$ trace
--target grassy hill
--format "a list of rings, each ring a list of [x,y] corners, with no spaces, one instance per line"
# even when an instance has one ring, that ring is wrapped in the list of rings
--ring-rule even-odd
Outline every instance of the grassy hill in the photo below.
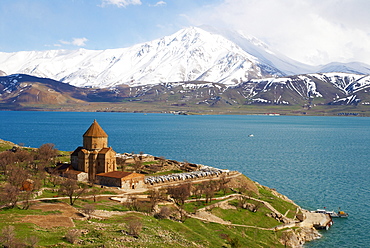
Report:
[[[46,174],[41,187],[36,191],[37,195],[33,200],[19,197],[16,207],[3,206],[0,210],[0,243],[12,242],[12,247],[51,247],[206,247],[283,247],[305,241],[302,237],[315,237],[316,231],[296,227],[290,228],[279,227],[283,224],[289,222],[298,222],[297,215],[301,213],[300,207],[274,190],[254,182],[247,177],[237,172],[232,172],[224,183],[225,187],[218,189],[210,196],[205,193],[197,194],[197,189],[210,187],[225,179],[189,180],[184,184],[191,188],[191,193],[185,200],[184,204],[176,203],[170,191],[152,187],[147,192],[139,191],[125,192],[119,189],[94,185],[81,184],[80,186],[86,189],[81,197],[77,199],[73,206],[69,205],[69,197],[63,197],[58,190],[62,186],[54,181],[59,178],[51,174]],[[0,184],[0,200],[6,194],[7,176],[6,171],[1,171]],[[14,144],[1,140],[0,150],[4,151]],[[166,171],[158,171],[158,175],[163,175]],[[34,160],[31,165],[38,164]],[[7,166],[20,166],[13,164]]]

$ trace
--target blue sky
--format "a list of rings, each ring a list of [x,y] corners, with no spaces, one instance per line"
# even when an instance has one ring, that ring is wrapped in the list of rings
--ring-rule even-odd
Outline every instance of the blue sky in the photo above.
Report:
[[[246,34],[259,38],[271,47],[292,58],[310,64],[322,64],[334,61],[345,62],[358,61],[370,64],[370,16],[367,12],[370,8],[370,1],[365,0],[223,0],[0,0],[0,52],[15,52],[19,51],[86,48],[95,50],[126,47],[172,34],[184,27],[203,25],[209,25],[225,27],[242,31]]]
[[[120,48],[147,41],[176,32],[183,27],[188,25],[185,15],[193,9],[201,8],[211,2],[218,2],[216,1],[192,0],[160,1],[152,0],[27,0],[1,0],[0,11],[0,30],[3,35],[0,41],[0,51],[7,52],[26,50],[42,50],[59,48],[72,49],[78,47],[83,47],[90,49]]]

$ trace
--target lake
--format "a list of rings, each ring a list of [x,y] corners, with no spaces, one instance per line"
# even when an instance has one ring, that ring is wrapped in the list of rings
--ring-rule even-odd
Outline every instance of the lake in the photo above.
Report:
[[[350,214],[348,219],[336,219],[332,229],[322,232],[323,238],[306,244],[306,247],[367,247],[370,243],[370,236],[368,232],[370,220],[370,118],[353,117],[251,116],[219,115],[189,115],[114,113],[41,112],[20,112],[0,111],[0,138],[27,146],[38,147],[45,143],[54,143],[59,150],[71,151],[82,144],[82,136],[95,118],[109,136],[109,145],[117,152],[141,152],[173,159],[239,171],[258,182],[272,188],[287,196],[305,209],[312,210],[325,207],[336,212],[339,207]]]

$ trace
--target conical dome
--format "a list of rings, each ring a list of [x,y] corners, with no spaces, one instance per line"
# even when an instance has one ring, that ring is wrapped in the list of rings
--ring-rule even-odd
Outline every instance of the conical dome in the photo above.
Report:
[[[95,119],[94,121],[87,131],[84,133],[83,137],[108,137],[108,136]]]

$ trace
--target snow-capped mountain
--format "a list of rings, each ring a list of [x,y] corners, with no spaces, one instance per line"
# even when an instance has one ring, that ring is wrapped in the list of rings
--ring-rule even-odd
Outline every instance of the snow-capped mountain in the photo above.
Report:
[[[342,73],[317,73],[313,74],[298,75],[276,78],[256,79],[234,86],[240,88],[249,103],[261,103],[280,104],[293,105],[299,103],[303,103],[310,104],[314,102],[321,104],[357,104],[363,101],[362,104],[368,104],[368,91],[370,88],[370,75],[365,75]]]
[[[237,32],[216,30],[208,27],[203,28],[190,27],[179,31],[172,35],[159,39],[125,48],[101,50],[88,50],[84,49],[74,50],[27,51],[11,53],[0,53],[0,70],[8,75],[20,73],[53,79],[79,87],[91,87],[108,88],[123,84],[131,86],[150,85],[171,82],[185,82],[194,81],[218,83],[229,85],[235,85],[253,79],[259,79],[269,77],[278,77],[290,75],[317,72],[341,71],[361,73],[370,73],[369,66],[361,64],[341,66],[341,64],[330,65],[318,68],[302,64],[286,57],[274,51],[265,44],[257,39]]]
[[[185,82],[165,83],[127,87],[118,86],[114,88],[81,88],[57,81],[20,74],[0,77],[0,102],[8,106],[18,107],[24,104],[40,104],[45,105],[62,104],[76,104],[84,102],[121,102],[126,110],[126,103],[132,102],[151,105],[176,107],[183,106],[196,109],[200,106],[218,107],[243,106],[252,104],[302,106],[309,109],[314,106],[345,105],[370,106],[370,75],[364,75],[344,73],[317,73],[313,74],[297,75],[275,78],[254,79],[235,85],[227,85],[219,83],[195,82]],[[86,107],[91,104],[81,104]]]
[[[78,86],[86,86],[109,87],[121,84],[136,85],[158,84],[162,82],[205,81],[229,84],[236,84],[254,78],[261,78],[267,75],[283,75],[278,70],[263,63],[256,57],[249,54],[234,43],[219,35],[210,33],[198,28],[191,27],[180,31],[172,35],[160,39],[126,48],[97,51],[81,49],[74,51],[59,50],[6,53],[0,53],[0,69],[8,74],[21,73],[50,78]]]
[[[213,27],[207,26],[202,26],[202,28],[212,33],[216,33],[226,38],[234,43],[248,53],[258,58],[260,62],[268,65],[273,68],[277,68],[284,75],[290,75],[310,73],[315,72],[315,67],[308,65],[302,63],[289,58],[286,56],[276,51],[275,51],[266,44],[255,37],[245,34],[241,31],[237,31],[226,29],[217,29]]]
[[[343,63],[333,62],[323,66],[317,67],[315,71],[318,72],[322,73],[333,72],[342,72],[358,74],[370,74],[370,66],[366,64],[358,62],[347,63]]]

